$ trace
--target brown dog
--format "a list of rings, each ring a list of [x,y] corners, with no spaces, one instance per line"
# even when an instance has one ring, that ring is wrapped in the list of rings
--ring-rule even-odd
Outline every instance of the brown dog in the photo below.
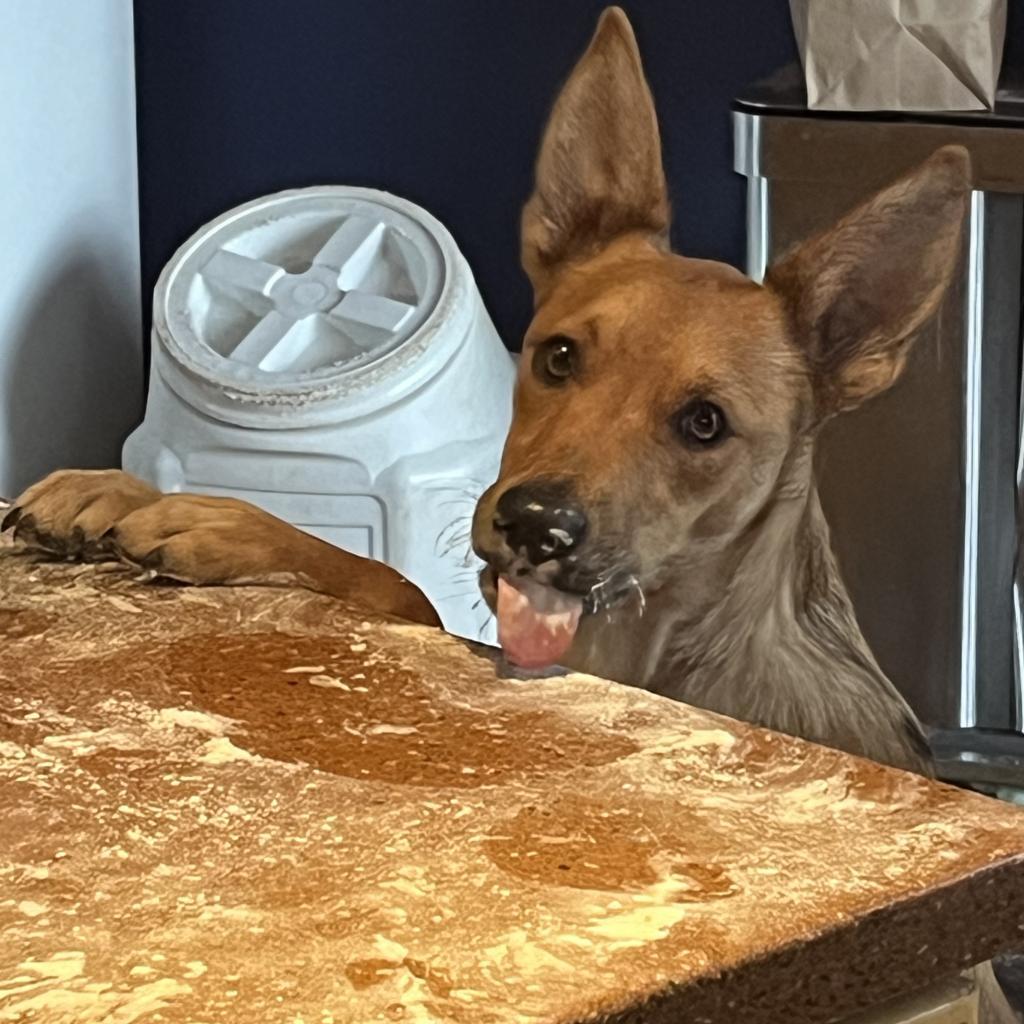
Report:
[[[912,770],[929,772],[928,750],[919,725],[866,647],[837,571],[812,476],[815,435],[826,420],[890,386],[901,372],[915,334],[938,307],[956,266],[969,188],[967,153],[947,148],[774,266],[762,288],[726,265],[674,256],[667,247],[669,213],[657,122],[632,31],[622,11],[610,8],[558,100],[543,140],[534,193],[523,215],[523,262],[535,288],[536,313],[525,340],[513,422],[498,480],[480,500],[473,524],[474,547],[487,564],[481,581],[509,658],[523,665],[565,664]],[[58,558],[118,558],[164,576],[198,584],[297,583],[402,618],[438,626],[438,616],[419,590],[386,567],[331,547],[240,501],[187,495],[165,496],[119,471],[55,473],[20,496],[3,522],[24,546]],[[1014,1020],[987,965],[979,973],[987,1019]]]
[[[478,503],[473,544],[487,564],[482,587],[498,614],[501,637],[510,659],[525,665],[562,663],[907,768],[927,771],[927,751],[919,725],[865,646],[835,567],[811,472],[814,438],[823,421],[889,386],[901,371],[914,334],[939,305],[958,255],[970,175],[965,152],[947,148],[780,263],[761,287],[725,265],[673,256],[665,243],[669,214],[656,117],[628,20],[618,9],[609,10],[557,102],[540,151],[536,187],[523,216],[523,260],[536,292],[536,314],[525,341],[512,427],[498,480]],[[421,593],[385,567],[339,551],[239,501],[184,495],[164,496],[120,472],[66,472],[53,475],[25,492],[4,522],[25,545],[63,557],[101,558],[115,555],[165,576],[198,583],[295,582],[413,620],[437,625],[437,616]]]

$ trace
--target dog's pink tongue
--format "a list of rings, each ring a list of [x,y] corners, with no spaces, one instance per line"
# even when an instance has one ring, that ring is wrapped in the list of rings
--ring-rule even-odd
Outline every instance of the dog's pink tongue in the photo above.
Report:
[[[504,577],[498,579],[497,613],[499,641],[509,661],[523,668],[539,668],[557,664],[571,646],[582,611],[582,600],[529,580],[517,580],[514,585]]]

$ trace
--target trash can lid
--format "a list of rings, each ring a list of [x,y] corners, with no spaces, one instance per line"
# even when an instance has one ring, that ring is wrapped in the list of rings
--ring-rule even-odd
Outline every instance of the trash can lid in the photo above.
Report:
[[[801,64],[795,63],[785,66],[766,78],[759,80],[742,90],[733,103],[733,111],[759,115],[816,118],[834,120],[902,122],[922,124],[957,125],[976,128],[1024,128],[1024,73],[1009,69],[1004,73],[993,111],[939,112],[909,112],[905,111],[853,112],[808,109],[805,81]]]

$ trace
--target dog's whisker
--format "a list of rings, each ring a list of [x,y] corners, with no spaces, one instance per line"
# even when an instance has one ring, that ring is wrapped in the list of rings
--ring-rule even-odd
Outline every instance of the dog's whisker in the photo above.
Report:
[[[632,599],[636,606],[638,615],[642,616],[646,608],[646,598],[643,588],[635,574],[626,571],[623,567],[613,565],[596,572],[597,581],[589,590],[586,597],[591,613],[602,614],[610,625],[614,620],[613,611],[628,599]]]
[[[478,637],[482,640],[485,632],[494,619],[494,615],[488,611],[487,611],[483,618],[478,631]]]
[[[466,521],[465,517],[460,517],[455,518],[443,526],[439,531],[437,537],[438,542],[444,538],[446,534],[448,534],[452,531],[458,529],[467,530]]]
[[[439,531],[434,544],[435,553],[441,557],[447,557],[458,546],[469,541],[472,533],[471,520],[465,516],[458,516],[448,523]],[[442,545],[447,544],[444,550],[440,550]]]
[[[458,599],[470,597],[475,592],[472,590],[460,590],[462,591],[457,591],[439,595],[442,600],[458,600]]]
[[[469,535],[472,530],[470,518],[463,516],[458,516],[454,518],[441,530],[439,535],[443,535],[454,531],[458,531]]]
[[[466,534],[452,538],[441,553],[441,557],[447,557],[454,553],[456,550],[469,545],[470,541],[470,535]]]
[[[642,585],[635,575],[630,574],[627,583],[631,591],[636,598],[638,615],[642,617],[646,610],[646,596]]]

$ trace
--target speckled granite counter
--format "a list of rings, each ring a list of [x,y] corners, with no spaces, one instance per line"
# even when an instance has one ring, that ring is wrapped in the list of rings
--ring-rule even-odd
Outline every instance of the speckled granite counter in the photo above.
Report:
[[[434,631],[363,620],[328,600],[298,591],[151,588],[86,567],[36,565],[0,554],[0,1020],[42,1022],[192,1022],[547,1021],[818,1021],[849,1013],[984,958],[1024,937],[1024,814],[1009,807],[585,676],[524,682],[501,678],[490,658]]]

